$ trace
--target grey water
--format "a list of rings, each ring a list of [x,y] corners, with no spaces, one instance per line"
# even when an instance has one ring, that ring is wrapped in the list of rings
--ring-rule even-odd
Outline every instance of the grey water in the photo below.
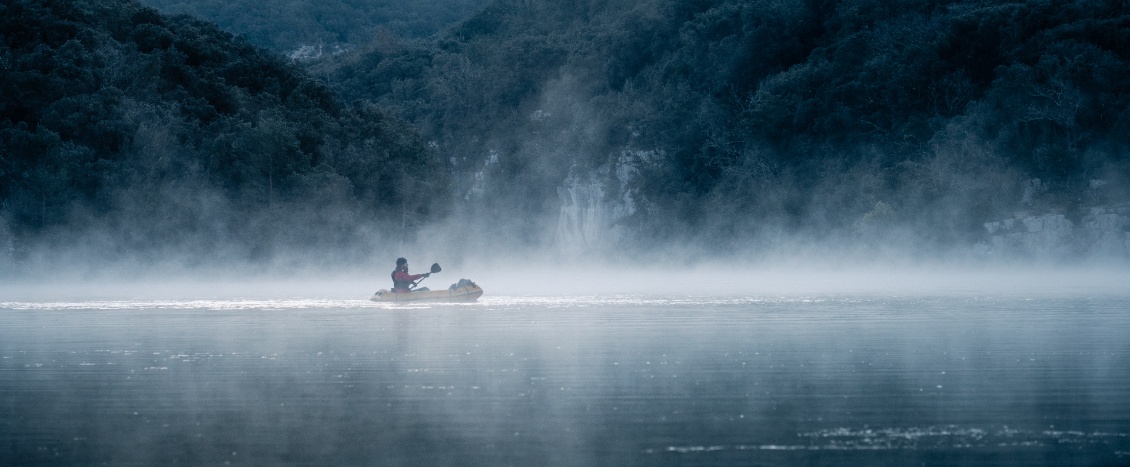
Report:
[[[1010,296],[839,295],[817,296],[641,296],[486,296],[475,304],[392,306],[360,300],[241,299],[0,302],[0,465],[280,465],[1130,465],[1130,294]]]

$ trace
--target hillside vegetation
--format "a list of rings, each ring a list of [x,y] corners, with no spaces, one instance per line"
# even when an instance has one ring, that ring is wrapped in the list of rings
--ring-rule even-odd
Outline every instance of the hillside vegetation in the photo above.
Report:
[[[429,36],[469,16],[485,4],[488,0],[419,0],[407,1],[385,0],[141,0],[143,4],[167,13],[183,13],[213,22],[227,31],[246,35],[251,43],[277,51],[289,53],[303,46],[321,47],[321,52],[332,52],[336,48],[347,48],[391,41],[416,39]]]
[[[0,7],[0,234],[6,258],[19,260],[35,253],[80,249],[108,259],[139,254],[195,263],[223,260],[267,261],[283,251],[335,251],[344,256],[380,240],[382,233],[420,225],[445,209],[447,178],[413,129],[371,104],[348,105],[294,64],[189,16],[165,16],[129,0],[10,0]]]
[[[663,0],[586,2],[581,1],[499,0],[432,42],[377,48],[325,61],[316,67],[342,95],[383,104],[414,123],[454,166],[470,211],[508,220],[510,211],[525,215],[499,230],[524,232],[532,223],[561,231],[566,213],[557,207],[580,199],[611,231],[626,232],[624,243],[709,245],[711,251],[735,251],[788,238],[876,245],[900,243],[941,251],[984,242],[986,221],[1053,211],[1077,220],[1088,208],[1126,203],[1130,136],[1130,9],[1120,1],[885,1],[869,0],[778,2]]]
[[[262,18],[263,37],[249,40],[191,16],[162,14],[131,0],[6,0],[0,18],[0,242],[16,260],[73,248],[110,257],[133,252],[200,264],[234,258],[254,264],[278,262],[296,252],[319,261],[359,261],[376,247],[386,254],[421,245],[454,258],[551,252],[559,259],[619,258],[633,261],[806,255],[822,258],[847,250],[864,259],[905,252],[986,258],[1051,252],[1053,258],[1130,258],[1130,67],[1130,5],[1110,0],[980,2],[969,0],[928,1],[826,0],[755,2],[732,0],[492,0],[460,22],[434,17],[443,31],[422,39],[393,33],[364,38],[386,24],[376,3],[225,3],[218,22],[270,6],[302,9],[307,27]],[[279,53],[319,29],[355,45],[353,51],[295,63]],[[413,6],[420,12],[471,5],[427,1]],[[273,44],[275,53],[253,45],[252,40]]]

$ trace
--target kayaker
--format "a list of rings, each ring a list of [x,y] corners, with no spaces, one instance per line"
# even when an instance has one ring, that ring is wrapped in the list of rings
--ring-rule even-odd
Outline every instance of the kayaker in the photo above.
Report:
[[[431,273],[417,274],[415,275],[409,274],[407,260],[402,257],[396,260],[396,269],[392,272],[391,277],[393,281],[393,285],[392,292],[397,293],[403,293],[412,292],[411,288],[414,282],[422,278],[429,277]],[[417,291],[423,291],[427,289],[420,289]]]

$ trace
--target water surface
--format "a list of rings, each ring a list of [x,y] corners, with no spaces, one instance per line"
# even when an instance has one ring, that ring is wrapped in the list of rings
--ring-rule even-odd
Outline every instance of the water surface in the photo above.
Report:
[[[649,294],[614,296],[487,296],[473,304],[394,306],[357,299],[206,299],[0,302],[0,464],[70,464],[633,465],[1130,465],[1130,296],[1105,294],[1021,296],[666,296]]]

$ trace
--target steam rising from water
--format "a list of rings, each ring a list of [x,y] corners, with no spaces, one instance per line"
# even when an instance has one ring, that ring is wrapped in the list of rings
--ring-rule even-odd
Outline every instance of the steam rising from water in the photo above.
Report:
[[[451,265],[420,283],[434,290],[445,288],[463,278],[473,280],[485,289],[484,302],[500,297],[592,297],[603,301],[612,297],[641,295],[700,300],[710,297],[743,298],[812,297],[863,295],[1023,295],[1123,293],[1130,282],[1130,270],[1117,268],[965,268],[915,267],[865,268],[765,267],[719,263],[699,266],[631,268],[600,265],[467,263]],[[0,283],[0,302],[39,301],[57,303],[97,301],[111,307],[117,301],[161,308],[222,306],[231,309],[245,306],[249,308],[358,307],[376,306],[366,299],[376,291],[391,286],[385,268],[376,266],[368,270],[350,270],[331,275],[276,277],[224,275],[211,279],[200,276],[159,280],[67,277],[15,280]]]
[[[755,291],[725,296],[673,292],[658,294],[489,295],[472,304],[397,305],[368,302],[364,296],[303,298],[313,290],[345,293],[348,284],[321,282],[299,288],[246,284],[190,292],[256,293],[258,298],[33,299],[0,303],[0,392],[0,409],[11,416],[0,427],[0,462],[169,464],[173,463],[430,464],[490,465],[697,464],[910,464],[939,459],[961,465],[1124,463],[1130,452],[1126,329],[1130,329],[1125,291],[1108,295],[918,296],[807,294],[776,296]],[[146,289],[150,294],[191,291],[171,286]],[[111,296],[129,288],[99,290]]]

